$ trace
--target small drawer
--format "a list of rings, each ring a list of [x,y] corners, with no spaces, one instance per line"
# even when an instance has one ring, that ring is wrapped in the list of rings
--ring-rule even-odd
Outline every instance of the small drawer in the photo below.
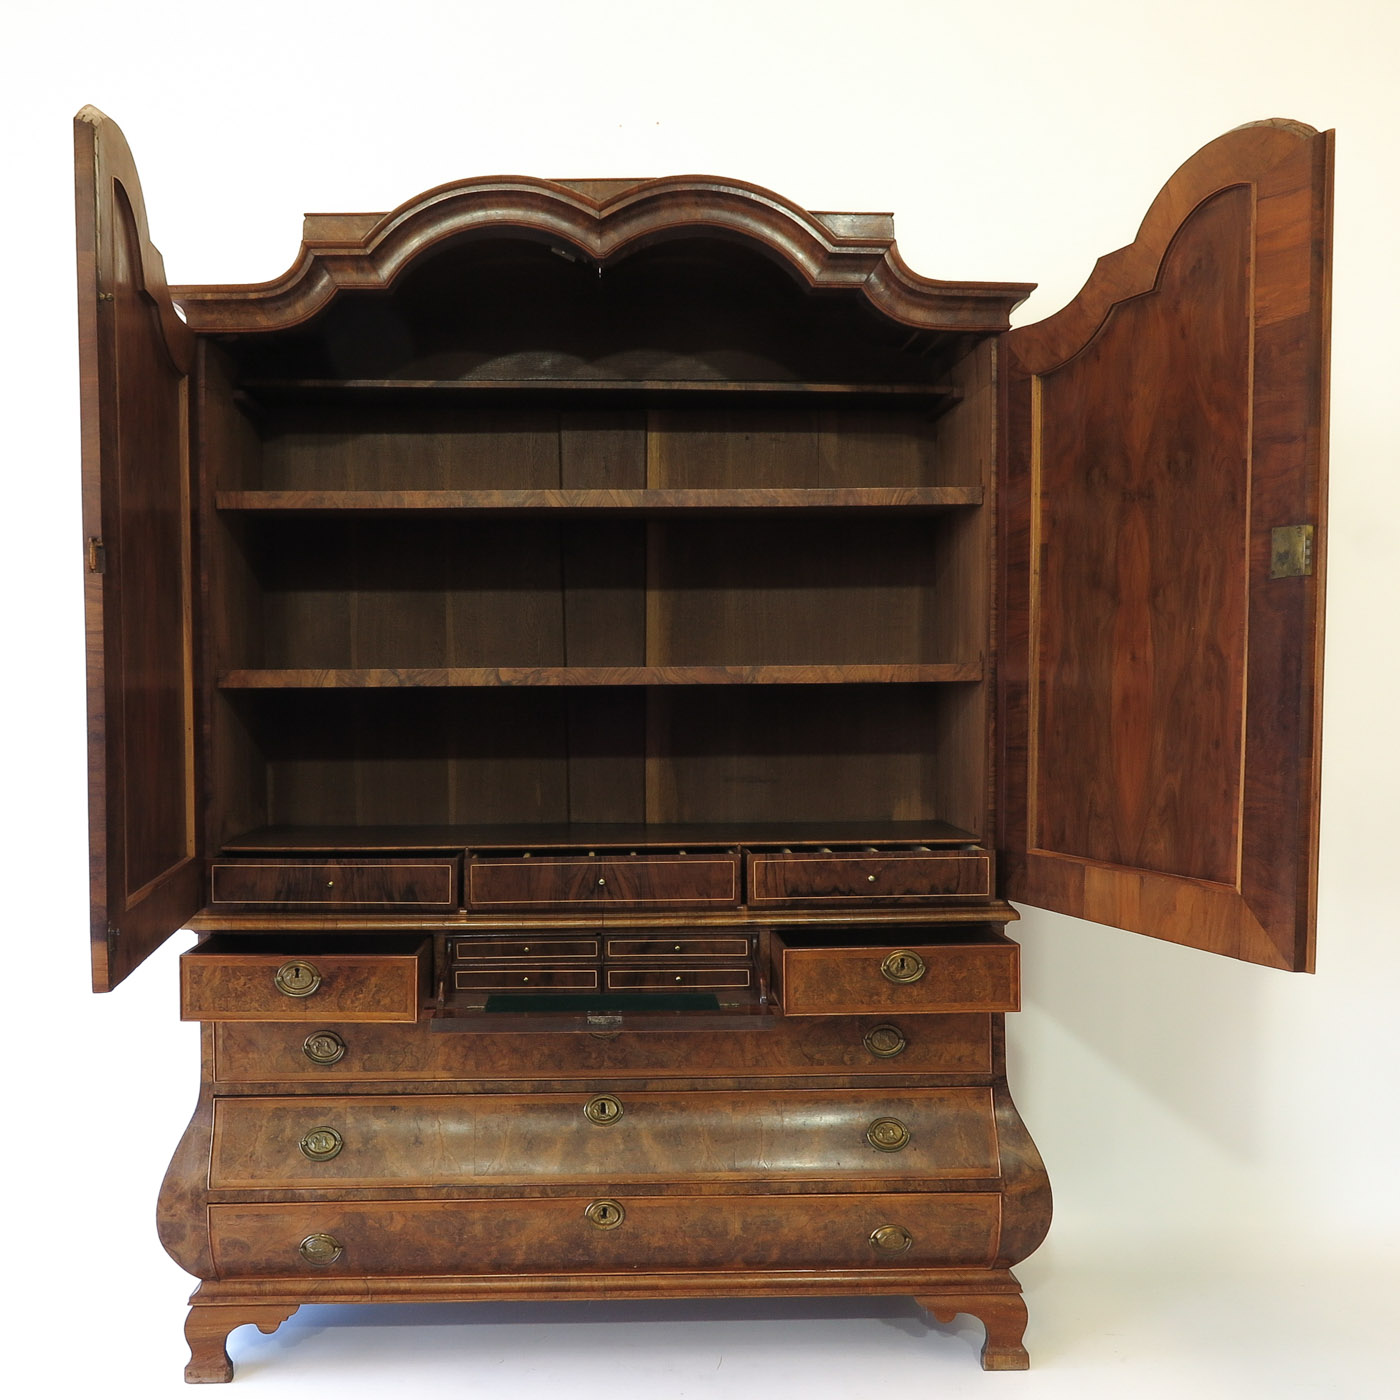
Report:
[[[415,1022],[427,989],[431,964],[430,943],[407,940],[321,941],[310,937],[269,951],[265,942],[256,938],[239,941],[213,937],[181,957],[181,1019],[190,1020],[310,1022],[331,1019],[354,1022]]]
[[[677,938],[657,937],[608,938],[607,943],[607,956],[611,959],[639,959],[658,960],[708,958],[747,958],[751,952],[750,940],[744,936],[712,937],[687,935]]]
[[[773,980],[780,1004],[786,1016],[851,1015],[891,1013],[1008,1012],[1019,1010],[1019,946],[1005,937],[986,935],[976,941],[932,944],[914,940],[873,947],[773,936]],[[927,930],[911,929],[909,934],[927,936]]]
[[[630,1273],[638,1269],[986,1268],[997,1258],[1001,1232],[1000,1194],[973,1191],[772,1195],[646,1196],[615,1192],[601,1183],[597,1196],[457,1201],[339,1201],[211,1205],[208,1212],[214,1266],[220,1278],[504,1273],[528,1276],[573,1271]]]
[[[593,938],[542,938],[525,936],[521,938],[463,938],[455,940],[452,947],[452,959],[457,965],[520,959],[548,962],[561,960],[597,959],[600,955],[600,940]]]
[[[454,971],[454,988],[459,991],[489,991],[592,990],[597,988],[599,975],[596,969],[566,969],[512,966],[504,968],[481,970],[466,970],[459,968]]]
[[[739,856],[731,853],[642,855],[631,856],[531,857],[475,857],[468,864],[467,904],[476,910],[697,908],[706,907],[737,907],[740,899]]]
[[[726,968],[713,966],[704,968],[678,968],[668,967],[660,969],[625,968],[610,968],[607,972],[607,985],[610,990],[641,990],[746,988],[751,985],[752,975],[748,967]]]
[[[380,911],[419,910],[451,911],[458,907],[457,878],[458,861],[455,857],[321,859],[278,857],[250,859],[223,859],[212,862],[210,878],[210,907],[219,910],[338,908]]]
[[[752,853],[748,856],[749,903],[756,907],[912,903],[930,900],[986,898],[990,896],[990,862],[986,851],[938,851]]]

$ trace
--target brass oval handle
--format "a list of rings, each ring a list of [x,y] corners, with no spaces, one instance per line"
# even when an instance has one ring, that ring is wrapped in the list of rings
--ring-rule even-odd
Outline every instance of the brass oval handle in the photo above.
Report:
[[[864,1045],[871,1054],[879,1058],[893,1058],[902,1053],[907,1047],[907,1040],[903,1033],[897,1026],[890,1024],[882,1024],[871,1029],[863,1038]]]
[[[282,965],[274,975],[274,983],[279,992],[289,997],[299,998],[309,996],[315,992],[321,984],[322,978],[318,970],[310,963],[300,960],[293,960]]]
[[[328,1266],[340,1259],[344,1252],[343,1246],[334,1236],[324,1233],[316,1233],[305,1238],[299,1245],[299,1253],[306,1262],[318,1267]]]
[[[866,1138],[870,1145],[880,1151],[892,1152],[902,1150],[910,1142],[910,1131],[902,1121],[892,1117],[882,1117],[872,1121],[866,1132]]]
[[[872,1245],[878,1250],[891,1253],[907,1251],[913,1243],[913,1237],[904,1227],[894,1224],[887,1224],[874,1230],[869,1237]]]
[[[924,960],[916,952],[906,949],[892,951],[881,963],[881,971],[884,977],[893,982],[903,984],[916,982],[924,976],[927,969]]]
[[[344,1145],[344,1140],[338,1131],[330,1127],[320,1127],[309,1131],[300,1139],[299,1148],[308,1159],[315,1161],[327,1161],[339,1155]]]
[[[303,1055],[314,1064],[324,1066],[334,1065],[344,1057],[347,1048],[345,1042],[338,1033],[328,1030],[313,1032],[303,1043]]]
[[[585,1210],[585,1218],[596,1228],[602,1230],[610,1230],[619,1227],[625,1218],[625,1210],[618,1201],[607,1199],[601,1199],[592,1202]]]
[[[585,1116],[593,1123],[599,1125],[607,1125],[617,1122],[623,1115],[623,1105],[615,1096],[605,1094],[592,1097],[584,1106]]]

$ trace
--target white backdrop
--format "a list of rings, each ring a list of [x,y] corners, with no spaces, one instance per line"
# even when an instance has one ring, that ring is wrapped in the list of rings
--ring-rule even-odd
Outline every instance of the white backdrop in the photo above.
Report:
[[[1389,899],[1397,833],[1397,428],[1384,348],[1396,326],[1397,7],[1388,0],[1180,0],[1170,10],[1097,0],[899,3],[536,3],[104,4],[73,0],[6,18],[0,103],[10,137],[0,229],[9,276],[2,338],[4,686],[7,1088],[11,1326],[0,1374],[26,1395],[178,1395],[185,1277],[161,1254],[152,1225],[155,1188],[196,1095],[196,1031],[176,1022],[175,941],[113,996],[87,995],[83,681],[70,116],[89,101],[122,124],[142,174],[152,232],[173,282],[266,280],[293,261],[303,210],[384,210],[445,179],[488,173],[624,176],[711,172],[755,181],[816,209],[893,209],[905,258],[926,276],[1041,282],[1017,320],[1039,319],[1073,295],[1097,256],[1126,242],[1166,176],[1206,140],[1247,120],[1284,115],[1338,129],[1330,563],[1319,953],[1316,977],[1289,977],[1033,911],[1023,920],[1026,1010],[1011,1025],[1012,1089],[1052,1171],[1058,1213],[1050,1242],[1020,1269],[1031,1307],[1032,1373],[1000,1380],[976,1371],[974,1325],[929,1328],[907,1304],[827,1303],[306,1311],[271,1340],[245,1329],[232,1342],[247,1394],[378,1394],[409,1374],[449,1395],[508,1385],[516,1400],[538,1395],[873,1395],[891,1385],[1036,1396],[1392,1395],[1397,1124],[1396,937]]]

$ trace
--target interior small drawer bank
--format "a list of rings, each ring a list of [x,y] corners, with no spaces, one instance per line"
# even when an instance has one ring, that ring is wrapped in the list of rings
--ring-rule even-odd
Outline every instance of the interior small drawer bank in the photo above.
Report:
[[[786,1016],[856,1015],[889,1013],[1010,1012],[1019,1010],[1019,945],[1003,935],[981,928],[960,929],[930,943],[930,929],[917,927],[900,930],[881,929],[881,944],[864,943],[854,930],[774,933],[772,941],[773,986],[781,1008]],[[882,941],[902,931],[904,941]]]
[[[489,912],[519,910],[734,908],[741,901],[741,858],[737,852],[721,851],[709,853],[572,854],[567,856],[503,855],[480,854],[467,861],[467,904],[470,909]]]
[[[454,911],[459,905],[457,856],[304,858],[291,856],[213,860],[210,871],[210,908],[221,911],[313,909],[332,908],[385,912],[402,911]]]
[[[755,907],[771,907],[913,902],[935,899],[983,899],[992,896],[990,858],[986,851],[863,848],[844,851],[794,851],[752,852],[747,856],[749,903]]]
[[[428,992],[431,973],[431,942],[420,938],[362,937],[326,938],[309,935],[292,939],[211,937],[181,956],[181,1016],[183,1020],[309,1022],[333,1019],[351,1022],[415,1022]]]
[[[619,1194],[533,1199],[217,1204],[209,1208],[211,1244],[218,1277],[458,1273],[544,1273],[686,1268],[986,1267],[997,1257],[1001,1234],[1001,1197],[995,1193],[953,1191],[945,1193],[658,1196]]]

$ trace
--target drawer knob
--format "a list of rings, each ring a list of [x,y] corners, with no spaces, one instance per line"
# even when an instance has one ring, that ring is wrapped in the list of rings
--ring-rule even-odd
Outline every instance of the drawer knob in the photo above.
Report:
[[[324,1267],[335,1263],[344,1253],[343,1246],[334,1236],[324,1233],[316,1233],[307,1237],[300,1243],[298,1252],[306,1262],[318,1267]]]
[[[892,951],[881,963],[881,971],[885,978],[893,982],[903,984],[916,982],[925,975],[926,965],[923,959],[915,952],[905,949]]]
[[[866,1130],[866,1138],[870,1145],[880,1151],[891,1152],[898,1151],[904,1148],[910,1140],[910,1131],[901,1120],[889,1117],[875,1119]]]
[[[605,1094],[596,1096],[587,1101],[584,1107],[585,1116],[593,1123],[599,1125],[608,1125],[619,1121],[624,1111],[621,1102],[614,1096]]]
[[[322,980],[321,975],[317,969],[306,961],[295,960],[284,964],[275,972],[274,979],[277,990],[288,997],[300,998],[309,996],[317,990]]]
[[[337,1156],[344,1146],[343,1137],[332,1127],[320,1127],[307,1132],[301,1139],[299,1145],[301,1152],[309,1159],[315,1161],[327,1161]]]
[[[907,1040],[903,1033],[897,1026],[890,1024],[882,1024],[871,1029],[864,1037],[864,1045],[872,1055],[881,1058],[892,1058],[901,1054],[907,1048]]]
[[[912,1243],[912,1236],[904,1227],[894,1224],[887,1224],[874,1230],[869,1237],[872,1245],[879,1251],[890,1253],[902,1252],[908,1250]]]
[[[594,1201],[586,1208],[584,1214],[589,1223],[599,1230],[611,1230],[621,1225],[625,1217],[624,1207],[615,1200],[602,1199]]]
[[[335,1031],[324,1030],[311,1033],[303,1043],[303,1052],[306,1058],[315,1065],[328,1066],[338,1063],[344,1056],[347,1048],[343,1039]]]

